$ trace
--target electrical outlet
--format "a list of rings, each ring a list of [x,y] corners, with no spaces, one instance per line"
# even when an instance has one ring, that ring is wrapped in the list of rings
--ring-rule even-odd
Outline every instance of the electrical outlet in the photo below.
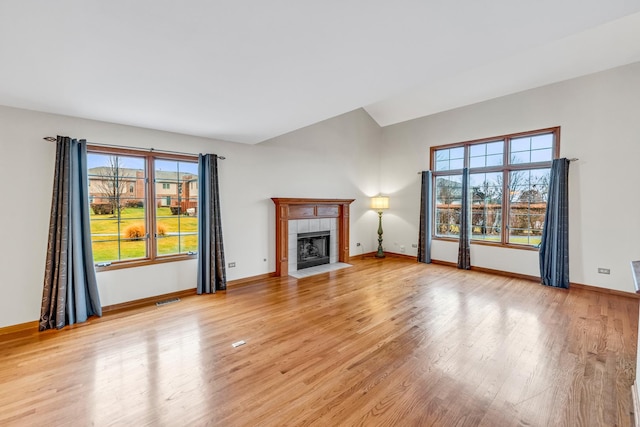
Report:
[[[400,248],[401,253],[405,253],[405,245],[401,245]]]
[[[608,274],[606,275],[610,274],[610,269],[606,268],[598,268],[598,273],[601,274]]]
[[[356,243],[356,246],[359,247],[361,246],[361,243],[357,242],[359,243]]]
[[[228,267],[231,268],[232,268],[236,267],[236,263],[234,262],[230,262],[229,264],[228,262]]]

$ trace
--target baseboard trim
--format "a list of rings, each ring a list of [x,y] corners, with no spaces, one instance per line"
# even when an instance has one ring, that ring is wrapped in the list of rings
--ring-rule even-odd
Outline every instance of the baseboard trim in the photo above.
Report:
[[[190,296],[197,294],[195,288],[182,290],[141,299],[103,307],[103,313],[138,308],[172,298],[178,298]],[[274,271],[270,273],[244,278],[227,282],[227,289],[230,287],[239,287],[250,284],[256,281],[265,279],[276,276]]]
[[[533,281],[540,283],[540,278],[535,276],[528,275],[500,270],[482,267],[476,266],[471,266],[470,270],[484,273],[491,274],[508,277],[521,279]],[[432,264],[442,265],[457,268],[457,263],[446,261],[432,259]]]
[[[635,293],[616,290],[589,285],[572,282],[569,283],[571,288],[581,289],[613,295],[635,299],[640,299],[640,294]]]
[[[375,258],[375,256],[376,252],[366,252],[368,253],[364,253],[352,256],[349,257],[349,261],[353,261],[361,259],[370,258]]]
[[[349,257],[349,261],[353,261],[367,258],[384,259],[384,258],[380,258],[376,257],[377,251],[369,252]],[[385,252],[385,258],[404,258],[418,261],[417,260],[416,256],[409,255],[405,254],[401,254],[390,252]]]
[[[570,282],[570,288],[576,289],[580,289],[607,294],[636,299],[640,299],[640,294],[616,290],[589,285],[574,282]],[[481,267],[476,266],[472,266],[470,270],[503,276],[516,278],[533,281],[540,284],[540,277],[505,271]],[[433,265],[434,264],[442,265],[457,268],[457,264],[452,262],[437,260],[432,260]]]
[[[261,280],[265,280],[270,278],[277,277],[275,271],[273,272],[267,273],[259,275],[243,278],[234,280],[227,283],[227,287],[231,287],[235,288],[254,284],[256,282]]]
[[[173,298],[178,298],[190,296],[197,294],[195,288],[194,288],[173,292],[126,302],[102,307],[103,313],[139,308],[145,306],[154,304],[157,302]],[[275,276],[275,272],[235,280],[227,282],[227,289],[230,287],[239,287],[250,284],[256,281],[261,280]]]
[[[150,297],[102,307],[103,313],[108,313],[129,310],[153,304],[157,302],[172,298],[178,298],[196,295],[196,288],[184,290]],[[624,297],[635,299],[640,299],[640,294],[604,288],[572,282],[570,282],[570,287]],[[534,281],[540,284],[540,278],[535,276],[527,275],[482,267],[472,266],[470,270],[479,272]],[[8,334],[18,333],[26,331],[33,331],[38,329],[39,321],[38,320],[2,327],[0,327],[0,336]],[[227,282],[227,287],[239,288],[240,287],[251,285],[258,281],[276,277],[276,272],[272,272],[235,280]],[[367,258],[375,258],[376,251],[348,257],[350,261]],[[385,257],[403,258],[405,259],[416,260],[416,256],[387,252]],[[457,268],[457,264],[452,262],[432,259],[433,264]],[[637,399],[636,383],[633,387]],[[640,414],[637,408],[635,414]],[[634,399],[634,404],[638,402]]]
[[[173,298],[183,298],[189,296],[196,295],[196,289],[194,288],[183,290],[136,300],[101,307],[103,314],[118,311],[122,311],[134,309],[154,304],[157,302]]]
[[[21,333],[26,331],[33,332],[38,330],[39,325],[39,321],[35,320],[37,321],[32,321],[14,325],[7,326],[0,328],[0,336],[8,334]]]
[[[392,252],[387,252],[384,254],[388,257],[398,258],[402,258],[412,260],[417,262],[417,257],[418,256],[405,254]]]
[[[125,302],[101,307],[103,315],[140,308],[152,305],[157,302],[173,298],[181,298],[196,295],[196,288],[183,290]],[[0,327],[0,336],[10,334],[21,333],[26,331],[33,332],[38,332],[39,320],[19,324],[2,327]],[[235,280],[227,282],[227,287],[240,287],[248,285],[260,280],[275,277],[275,272]]]
[[[433,264],[440,265],[457,268],[457,264],[452,262],[445,261],[434,259],[432,259],[431,262]]]

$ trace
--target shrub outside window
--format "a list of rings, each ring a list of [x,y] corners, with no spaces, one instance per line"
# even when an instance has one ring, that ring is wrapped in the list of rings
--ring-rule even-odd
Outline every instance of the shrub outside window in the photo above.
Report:
[[[431,148],[431,162],[433,173],[434,198],[435,238],[457,238],[459,234],[462,192],[462,169],[467,166],[470,172],[469,187],[469,198],[472,242],[528,248],[538,246],[541,240],[542,227],[546,210],[551,161],[559,155],[559,129],[558,127]]]
[[[94,261],[99,266],[123,267],[185,259],[197,252],[197,211],[198,207],[197,180],[197,158],[189,156],[170,155],[90,146],[87,153],[90,209],[90,223]]]

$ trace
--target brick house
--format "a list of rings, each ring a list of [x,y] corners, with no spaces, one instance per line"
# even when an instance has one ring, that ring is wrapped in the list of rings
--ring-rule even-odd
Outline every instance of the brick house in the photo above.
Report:
[[[134,206],[144,203],[145,197],[144,184],[146,179],[144,171],[139,169],[118,168],[118,180],[115,179],[112,169],[108,167],[96,167],[88,170],[89,186],[89,200],[96,214],[96,205],[112,205],[112,200],[118,195],[122,206]],[[181,173],[166,171],[155,171],[154,199],[157,207],[171,207],[173,213],[186,212],[190,208],[195,208],[197,204],[198,185],[197,176],[191,173]]]

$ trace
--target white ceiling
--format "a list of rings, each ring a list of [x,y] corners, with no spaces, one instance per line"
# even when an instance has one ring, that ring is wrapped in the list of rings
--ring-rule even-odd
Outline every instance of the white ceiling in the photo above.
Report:
[[[182,0],[1,0],[0,5],[0,104],[4,105],[251,144],[259,142],[361,107],[383,126],[640,60],[640,0],[488,0],[482,1],[410,0]]]

